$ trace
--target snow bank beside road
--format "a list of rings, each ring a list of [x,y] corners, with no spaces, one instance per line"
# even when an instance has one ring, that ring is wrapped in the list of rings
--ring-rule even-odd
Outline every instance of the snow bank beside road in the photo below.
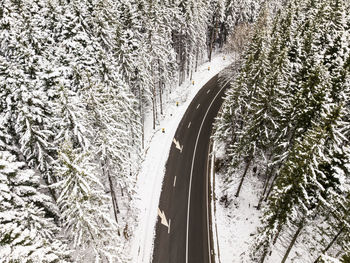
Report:
[[[234,197],[240,177],[239,176],[244,172],[239,170],[236,173],[237,177],[236,182],[233,182],[228,189],[227,185],[224,181],[224,176],[219,173],[215,174],[215,204],[216,208],[215,221],[217,225],[217,232],[219,244],[220,255],[217,255],[218,257],[217,263],[234,263],[238,262],[243,263],[251,262],[249,259],[249,247],[252,243],[253,238],[252,234],[254,234],[259,223],[259,217],[262,212],[254,207],[258,204],[261,185],[260,179],[256,176],[248,176],[245,180],[242,190],[238,198]],[[222,144],[216,142],[212,153],[219,159],[223,158]]]
[[[228,57],[224,60],[224,55],[219,53],[214,56],[211,62],[207,62],[201,65],[196,73],[193,74],[194,86],[191,79],[187,81],[175,91],[167,97],[164,106],[164,114],[161,119],[155,130],[152,129],[152,111],[147,114],[145,122],[145,149],[141,172],[138,176],[137,188],[136,206],[138,210],[138,224],[135,228],[134,235],[131,241],[131,262],[136,263],[147,263],[151,262],[152,257],[155,228],[157,217],[158,206],[165,170],[165,166],[177,127],[190,103],[197,93],[209,80],[232,62],[232,58]],[[164,127],[165,133],[161,132]],[[176,107],[176,102],[180,103]]]

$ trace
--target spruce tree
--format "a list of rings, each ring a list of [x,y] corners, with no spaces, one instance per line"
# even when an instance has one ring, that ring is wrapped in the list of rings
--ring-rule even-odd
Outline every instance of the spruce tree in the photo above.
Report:
[[[65,262],[69,261],[69,252],[63,240],[59,235],[59,229],[50,216],[51,209],[44,209],[52,204],[48,196],[40,192],[43,188],[40,182],[39,176],[32,170],[25,167],[25,163],[17,161],[15,156],[6,151],[1,151],[0,155],[0,253],[2,262]]]
[[[60,152],[60,163],[56,170],[58,177],[63,179],[54,185],[60,194],[57,201],[61,212],[61,219],[64,231],[72,247],[75,251],[74,256],[76,260],[85,261],[92,257],[95,258],[95,262],[107,261],[110,262],[114,261],[121,262],[125,262],[125,257],[117,242],[118,238],[117,226],[114,220],[111,218],[110,211],[111,200],[108,198],[100,181],[96,175],[97,169],[96,165],[91,161],[91,157],[88,152],[80,152],[73,149],[71,142],[65,140]]]

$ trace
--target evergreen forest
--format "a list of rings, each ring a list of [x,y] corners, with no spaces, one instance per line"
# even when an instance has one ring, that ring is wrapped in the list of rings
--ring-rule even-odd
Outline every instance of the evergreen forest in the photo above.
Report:
[[[292,262],[350,262],[350,112],[350,2],[345,0],[296,0],[288,1],[284,8],[272,14],[271,9],[263,8],[255,25],[250,43],[241,59],[241,69],[231,68],[223,78],[223,85],[229,85],[224,104],[215,124],[215,138],[225,143],[225,181],[228,186],[236,179],[233,175],[238,175],[239,180],[234,197],[238,197],[244,190],[244,180],[256,173],[262,181],[259,200],[255,207],[262,210],[261,224],[258,228],[250,252],[252,262],[269,262],[269,256],[277,250],[282,251],[281,263],[293,261],[287,261],[292,250],[302,246],[306,248],[307,254],[301,256],[302,260]]]
[[[260,9],[260,1],[201,0],[1,0],[0,5],[0,262],[129,262],[129,256],[123,245],[132,234],[126,218],[120,218],[119,196],[129,201],[131,207],[135,191],[135,183],[140,166],[142,150],[144,146],[144,118],[147,111],[152,111],[154,129],[162,113],[164,96],[189,79],[203,61],[210,60],[214,49],[222,46],[237,24],[254,22]],[[128,216],[133,217],[132,209],[123,207],[130,210]]]
[[[157,127],[163,113],[164,99],[180,85],[191,79],[201,63],[211,60],[215,51],[222,49],[235,54],[236,62],[222,77],[222,85],[228,85],[223,106],[215,124],[215,138],[225,143],[225,183],[230,186],[237,171],[241,172],[236,197],[244,190],[244,181],[258,166],[262,183],[260,199],[256,207],[263,212],[260,225],[251,245],[251,261],[263,263],[283,243],[283,263],[297,244],[306,246],[312,262],[349,262],[350,251],[350,4],[348,0],[74,0],[0,0],[0,262],[131,262],[129,252],[125,246],[133,232],[129,221],[136,216],[132,208],[137,178],[145,146],[145,115],[151,114],[153,130]],[[121,207],[120,198],[128,201],[130,207]],[[121,216],[121,210],[127,210],[127,216]]]

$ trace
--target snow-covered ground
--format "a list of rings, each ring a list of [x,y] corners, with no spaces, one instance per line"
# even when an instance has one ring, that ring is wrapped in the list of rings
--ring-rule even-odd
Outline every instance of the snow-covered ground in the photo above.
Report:
[[[224,183],[224,176],[219,172],[215,174],[215,211],[213,223],[215,223],[214,229],[216,229],[219,242],[219,255],[218,253],[216,263],[240,263],[251,262],[249,259],[249,246],[252,244],[253,236],[259,223],[259,217],[262,212],[253,207],[258,204],[259,197],[261,186],[261,180],[256,176],[247,176],[243,184],[239,197],[234,196],[236,192],[240,176],[243,172],[239,170],[234,176],[237,176],[237,180],[232,183],[228,189]],[[223,146],[215,142],[213,152],[216,159],[223,159]],[[227,195],[227,200],[223,197]],[[218,251],[216,248],[215,244],[215,250]]]
[[[131,242],[130,254],[132,263],[147,263],[151,262],[153,249],[153,245],[157,215],[158,204],[162,186],[166,163],[172,141],[179,123],[186,110],[190,103],[197,93],[209,80],[232,62],[232,58],[220,53],[214,55],[211,62],[207,62],[201,65],[193,76],[193,80],[188,80],[167,97],[164,101],[164,114],[154,131],[152,128],[152,111],[147,114],[145,122],[145,144],[144,159],[141,170],[138,176],[136,190],[137,188],[136,206],[138,217]],[[163,127],[165,132],[162,132]]]
[[[260,224],[260,218],[262,211],[256,209],[263,186],[262,178],[259,175],[263,169],[261,164],[255,162],[248,171],[240,192],[239,198],[235,196],[244,168],[242,166],[229,176],[234,179],[228,186],[224,181],[227,176],[219,169],[215,172],[214,168],[212,169],[215,191],[215,204],[211,203],[215,210],[212,217],[213,219],[214,238],[216,257],[216,263],[255,263],[248,257],[252,247],[254,236],[257,232],[257,228]],[[317,234],[313,237],[306,236],[302,233],[299,237],[286,262],[291,263],[309,263],[314,262],[315,256],[310,253],[310,247],[304,244],[312,242],[298,242],[304,238],[317,239]],[[274,246],[272,254],[265,259],[265,263],[272,263],[281,262],[286,250],[286,246],[290,241],[291,236],[285,235],[279,238]],[[217,163],[224,158],[224,145],[215,140],[212,154],[215,160],[211,163]],[[258,168],[254,174],[253,167]]]

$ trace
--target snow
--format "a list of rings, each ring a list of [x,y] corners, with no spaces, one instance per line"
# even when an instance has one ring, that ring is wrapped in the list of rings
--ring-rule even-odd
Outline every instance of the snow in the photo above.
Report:
[[[252,165],[257,167],[256,173],[249,169],[238,198],[235,195],[239,182],[240,177],[243,172],[244,166],[231,174],[234,181],[228,185],[224,180],[227,176],[226,171],[215,171],[211,177],[215,179],[214,183],[215,191],[214,209],[213,214],[214,243],[218,240],[218,244],[214,244],[215,252],[220,251],[216,256],[216,262],[223,263],[253,263],[249,256],[254,240],[254,236],[257,232],[257,227],[261,226],[259,218],[262,214],[262,211],[256,209],[262,189],[262,179],[258,175],[263,169],[261,163],[257,162]],[[312,233],[313,227],[307,230],[309,226],[305,225],[305,231],[301,233],[292,249],[286,262],[293,263],[299,263],[314,262],[316,256],[311,252],[312,242],[317,242],[320,238],[317,232],[311,236],[308,234]],[[266,263],[282,262],[281,261],[286,251],[286,244],[289,244],[291,237],[291,233],[283,233],[277,241],[270,255],[265,260]],[[213,155],[216,161],[212,161],[215,163],[219,160],[224,158],[224,144],[214,140]],[[325,257],[326,262],[336,262],[331,258]],[[226,205],[222,197],[227,195]],[[301,241],[308,238],[308,242]]]
[[[138,176],[136,190],[137,194],[135,207],[137,207],[138,218],[133,237],[131,241],[131,262],[136,263],[147,263],[151,262],[153,250],[153,243],[158,212],[158,206],[162,185],[165,170],[165,166],[177,127],[190,103],[197,93],[209,80],[232,62],[232,58],[219,53],[214,55],[211,62],[203,63],[193,75],[193,79],[187,81],[164,99],[164,113],[154,131],[152,128],[152,112],[147,113],[145,121],[145,143],[144,158],[141,170]],[[164,129],[164,134],[161,130]]]
[[[259,189],[261,189],[261,180],[256,176],[247,176],[243,184],[242,189],[238,198],[234,196],[238,184],[238,180],[227,189],[223,176],[219,171],[215,175],[215,204],[216,210],[213,217],[216,224],[217,225],[212,227],[217,229],[219,252],[216,262],[226,263],[241,262],[251,262],[249,259],[249,247],[253,240],[254,236],[253,236],[259,223],[259,217],[262,213],[254,207],[258,204],[259,198]],[[213,153],[217,160],[223,158],[223,145],[217,142],[214,142],[214,146]],[[238,170],[234,176],[238,178],[242,173],[244,171]],[[223,199],[220,199],[225,195],[227,195],[228,201],[226,206]],[[217,248],[217,244],[213,247]]]

